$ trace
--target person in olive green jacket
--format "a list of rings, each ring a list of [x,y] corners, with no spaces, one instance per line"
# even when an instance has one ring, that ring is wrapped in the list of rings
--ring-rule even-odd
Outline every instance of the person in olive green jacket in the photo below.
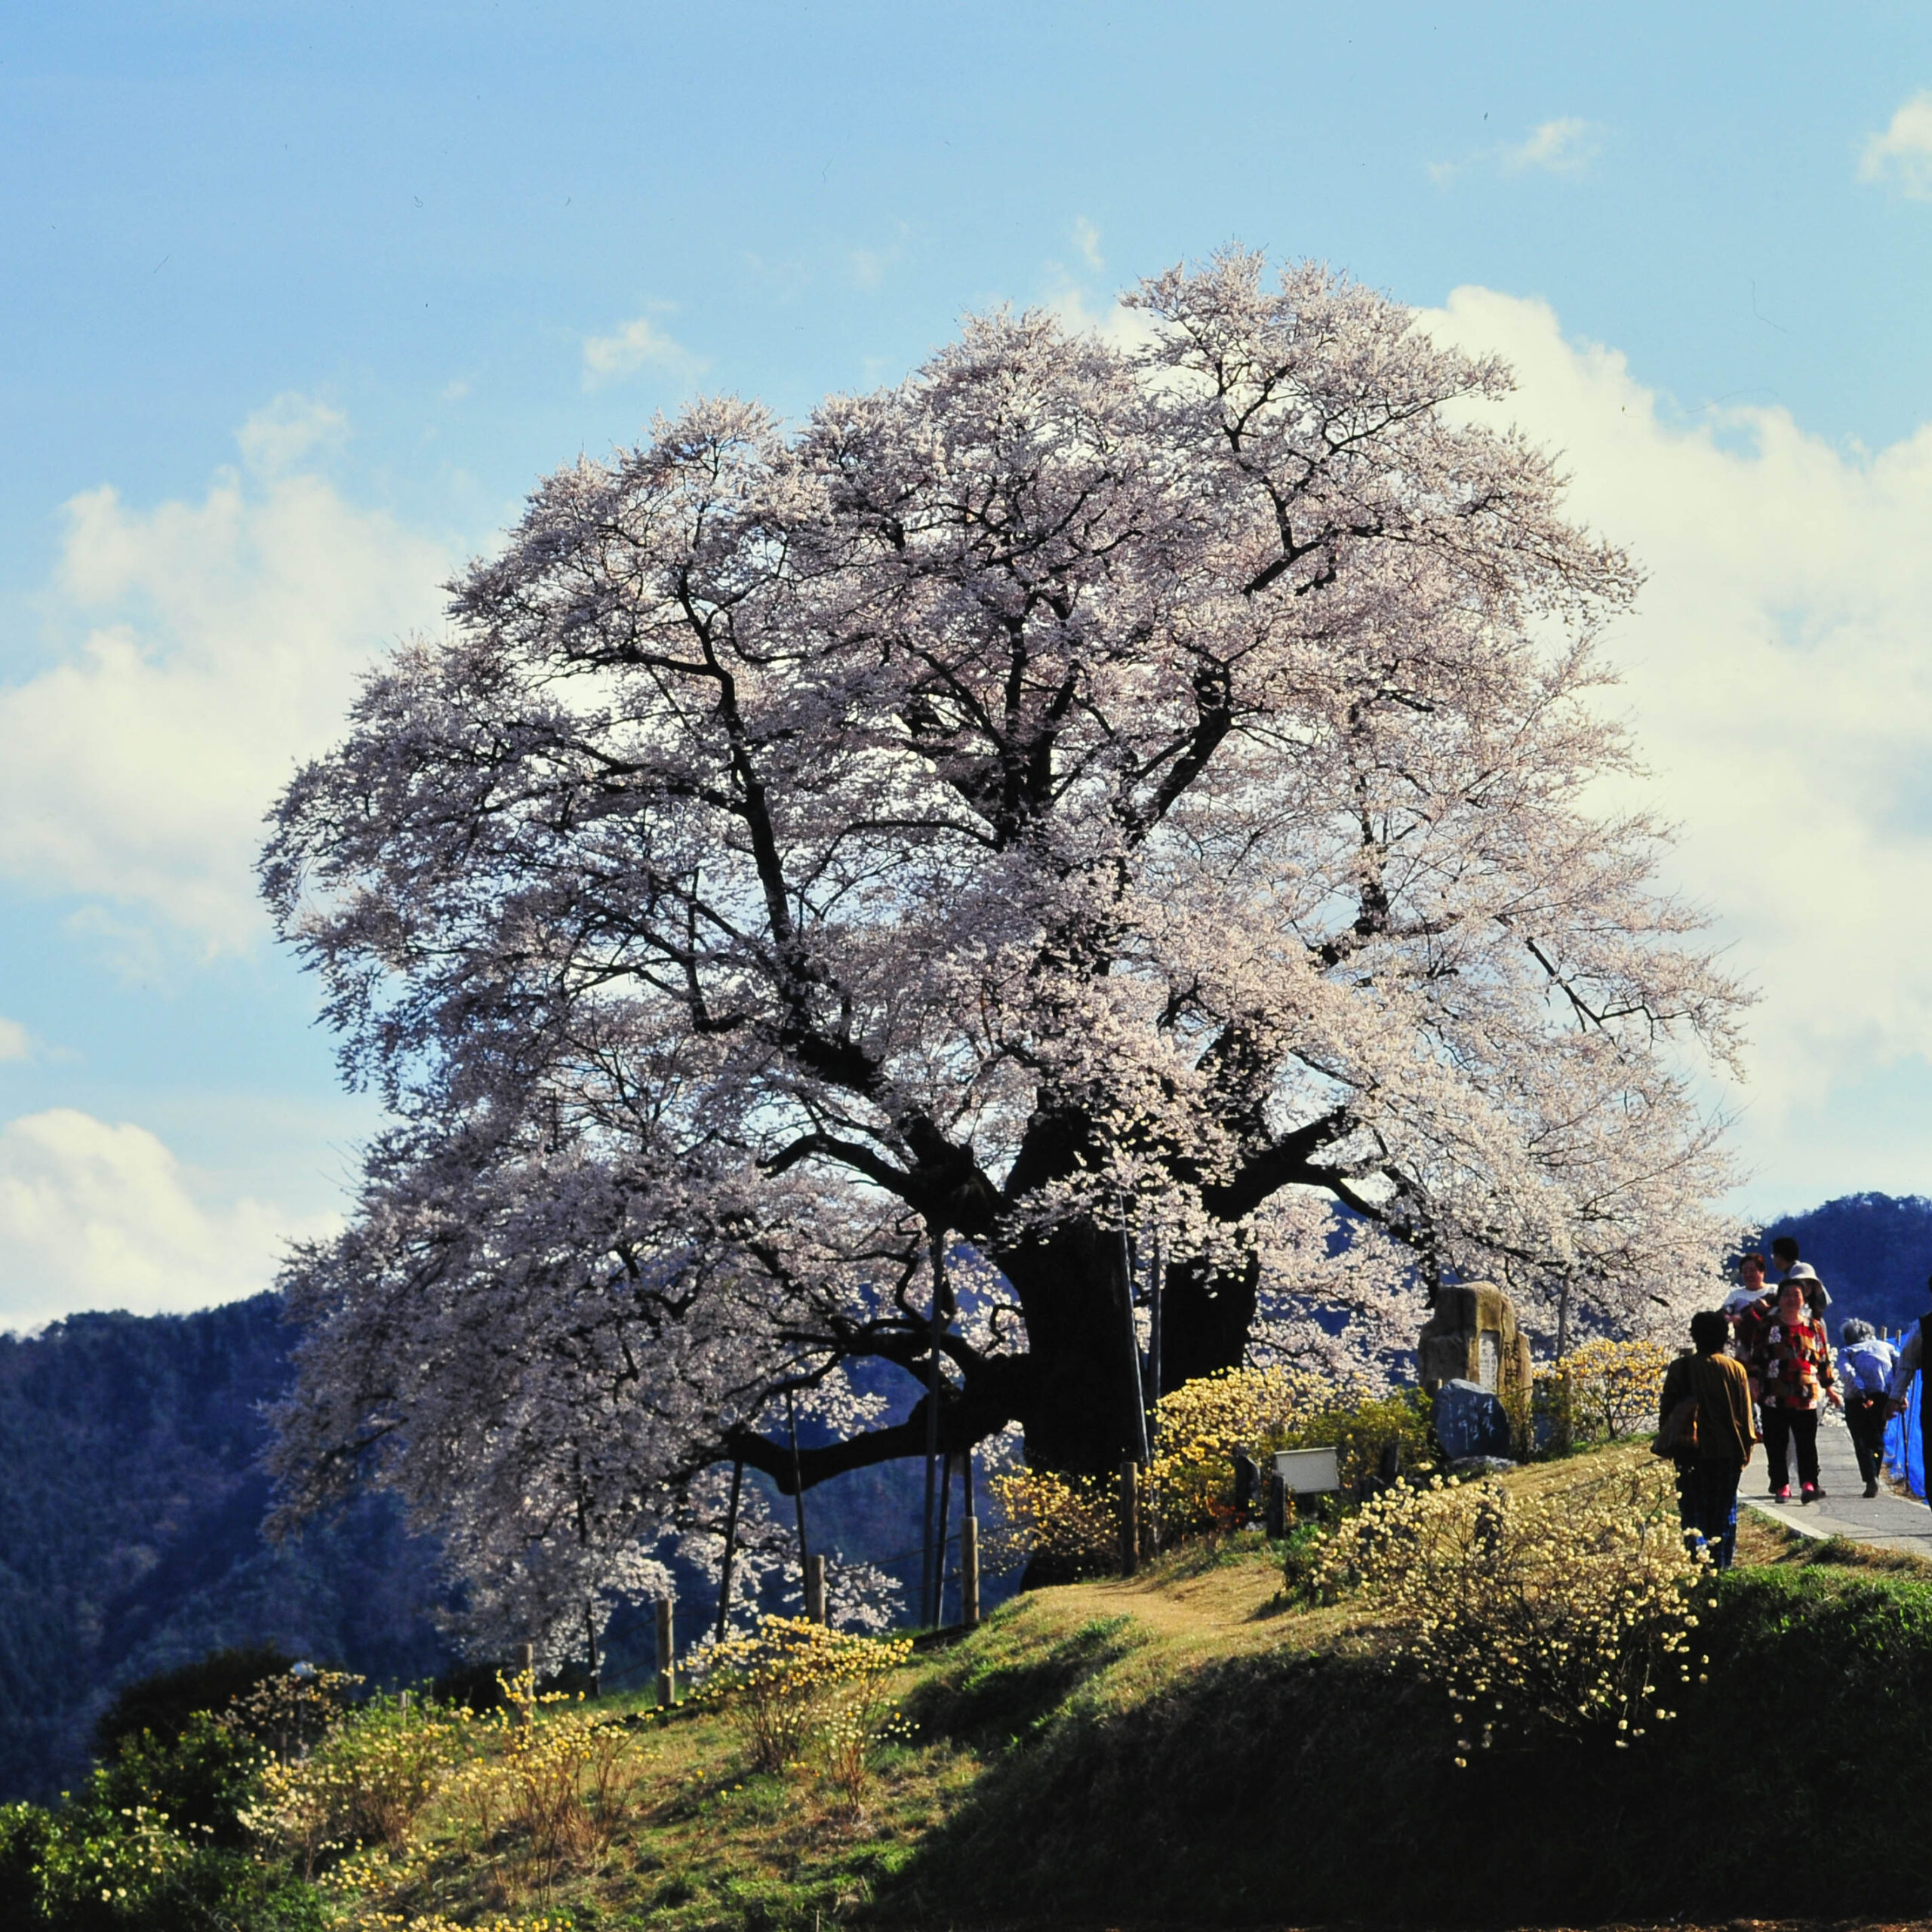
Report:
[[[1680,1430],[1673,1451],[1681,1522],[1687,1537],[1701,1537],[1718,1569],[1730,1567],[1734,1554],[1737,1491],[1743,1469],[1752,1457],[1754,1440],[1749,1382],[1744,1365],[1725,1353],[1730,1327],[1721,1310],[1695,1314],[1690,1325],[1694,1351],[1675,1360],[1666,1372],[1660,1398],[1660,1431],[1667,1427],[1681,1404],[1694,1403],[1694,1424],[1692,1431]]]

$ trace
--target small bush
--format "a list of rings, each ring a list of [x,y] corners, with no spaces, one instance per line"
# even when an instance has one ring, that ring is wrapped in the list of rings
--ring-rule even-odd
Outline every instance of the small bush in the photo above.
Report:
[[[863,1797],[873,1752],[905,1727],[883,1693],[883,1678],[910,1660],[912,1639],[866,1638],[801,1619],[767,1617],[750,1635],[730,1638],[712,1651],[705,1692],[737,1713],[751,1768],[773,1773],[817,1760],[855,1810]]]
[[[1564,1451],[1655,1431],[1663,1377],[1672,1358],[1672,1351],[1654,1342],[1592,1339],[1571,1351],[1561,1362],[1539,1366],[1535,1371],[1532,1401],[1537,1440]]]
[[[112,1758],[122,1741],[147,1732],[165,1746],[183,1735],[195,1714],[220,1712],[236,1697],[245,1696],[264,1680],[284,1675],[296,1661],[272,1644],[229,1647],[176,1669],[152,1675],[123,1687],[96,1723],[93,1736],[96,1755],[103,1759]]]
[[[114,1765],[95,1770],[83,1788],[53,1810],[21,1804],[0,1810],[0,1892],[10,1912],[4,1923],[26,1932],[321,1932],[325,1917],[319,1896],[286,1873],[214,1841],[211,1830],[142,1800],[129,1786],[137,1761],[143,1775],[162,1785],[194,1785],[205,1771],[205,1758],[184,1773],[158,1763],[151,1735],[140,1759],[130,1752]]]
[[[109,1812],[131,1815],[140,1811],[166,1816],[174,1829],[213,1845],[238,1850],[247,1848],[250,1838],[241,1817],[251,1801],[266,1753],[254,1740],[205,1712],[195,1715],[172,1744],[164,1744],[149,1730],[123,1742],[117,1756],[95,1770],[90,1786]]]
[[[1321,1547],[1312,1563],[1315,1586],[1331,1594],[1360,1586],[1375,1598],[1391,1654],[1446,1690],[1460,1727],[1458,1765],[1478,1746],[1598,1734],[1622,1747],[1675,1712],[1672,1706],[1706,1662],[1694,1647],[1700,1606],[1714,1607],[1696,1589],[1709,1580],[1703,1556],[1687,1551],[1674,1512],[1638,1480],[1621,1494],[1603,1491],[1524,1498],[1495,1483],[1447,1486],[1438,1480],[1426,1488],[1401,1487],[1368,1504]]]

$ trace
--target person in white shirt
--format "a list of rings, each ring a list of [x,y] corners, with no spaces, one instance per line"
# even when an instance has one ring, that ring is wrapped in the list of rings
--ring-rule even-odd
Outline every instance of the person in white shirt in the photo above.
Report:
[[[1884,1458],[1884,1443],[1891,1379],[1897,1354],[1890,1344],[1877,1337],[1869,1323],[1854,1318],[1843,1326],[1838,1365],[1845,1386],[1847,1424],[1853,1441],[1866,1497],[1875,1497]]]

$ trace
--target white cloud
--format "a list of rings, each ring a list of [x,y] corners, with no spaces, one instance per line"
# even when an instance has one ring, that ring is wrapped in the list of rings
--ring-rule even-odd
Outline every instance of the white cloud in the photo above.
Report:
[[[342,412],[316,399],[291,392],[278,395],[267,406],[249,416],[235,438],[248,467],[268,475],[280,475],[318,451],[339,448],[348,438],[348,420]]]
[[[1804,432],[1782,408],[1727,409],[1684,426],[1611,350],[1567,342],[1546,305],[1466,288],[1422,321],[1438,339],[1501,352],[1515,365],[1520,388],[1501,411],[1563,456],[1574,514],[1634,552],[1649,576],[1636,613],[1608,641],[1626,678],[1620,694],[1655,777],[1650,793],[1684,828],[1673,875],[1716,915],[1734,964],[1761,989],[1741,1143],[1772,1196],[1802,1204],[1854,1188],[1923,1189],[1932,1143],[1932,785],[1924,748],[1932,739],[1932,426],[1874,456],[1848,454]],[[1878,1123],[1864,1118],[1871,1097],[1904,1081],[1916,1103]]]
[[[136,509],[105,486],[73,499],[50,608],[78,642],[49,669],[0,693],[0,875],[45,891],[104,898],[158,914],[214,949],[245,947],[261,930],[251,875],[264,813],[300,760],[322,750],[341,730],[359,669],[401,632],[435,618],[450,559],[385,516],[356,509],[315,477],[281,475],[247,488],[232,475],[220,478],[203,500]]]
[[[1073,225],[1072,235],[1075,245],[1088,266],[1097,271],[1103,269],[1105,265],[1100,248],[1100,231],[1092,223],[1083,217],[1076,219]]]
[[[320,1234],[334,1224],[332,1218],[294,1223],[273,1208],[248,1198],[213,1205],[200,1198],[192,1176],[155,1135],[132,1123],[109,1124],[64,1107],[20,1117],[0,1128],[0,1327],[29,1329],[82,1308],[120,1308],[140,1313],[203,1307],[251,1294],[271,1284],[279,1254],[291,1235]]]
[[[1509,174],[1531,171],[1571,177],[1583,174],[1602,152],[1605,131],[1599,125],[1576,116],[1553,118],[1536,126],[1522,142],[1484,148],[1460,161],[1435,161],[1425,163],[1426,172],[1438,186],[1447,187],[1465,174],[1493,168]]]
[[[583,344],[583,382],[587,389],[632,375],[647,366],[657,367],[687,380],[701,371],[705,365],[646,316],[623,324],[612,334],[586,337]]]
[[[1044,305],[1070,331],[1097,334],[1111,346],[1125,353],[1134,353],[1151,346],[1158,339],[1158,331],[1145,309],[1130,307],[1117,298],[1109,300],[1105,309],[1097,314],[1089,305],[1081,289],[1071,282],[1057,276]]]
[[[1540,124],[1522,143],[1503,149],[1500,158],[1505,168],[1512,171],[1533,168],[1556,174],[1573,174],[1580,171],[1601,149],[1601,133],[1592,124],[1575,117],[1562,117]]]
[[[1857,177],[1863,181],[1891,185],[1912,199],[1932,199],[1932,91],[1921,91],[1897,109],[1885,131],[1867,137],[1861,155]]]
[[[0,1062],[25,1060],[32,1055],[34,1043],[26,1028],[20,1023],[0,1017]]]

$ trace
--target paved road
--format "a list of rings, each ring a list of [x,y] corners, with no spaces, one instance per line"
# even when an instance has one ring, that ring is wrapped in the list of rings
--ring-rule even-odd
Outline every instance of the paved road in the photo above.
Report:
[[[1836,1536],[1932,1558],[1932,1510],[1924,1503],[1894,1492],[1882,1483],[1878,1497],[1865,1498],[1850,1436],[1837,1412],[1829,1411],[1822,1419],[1818,1439],[1823,1499],[1809,1504],[1771,1503],[1763,1493],[1769,1475],[1761,1444],[1744,1473],[1740,1497],[1772,1518],[1802,1534],[1820,1537]]]

